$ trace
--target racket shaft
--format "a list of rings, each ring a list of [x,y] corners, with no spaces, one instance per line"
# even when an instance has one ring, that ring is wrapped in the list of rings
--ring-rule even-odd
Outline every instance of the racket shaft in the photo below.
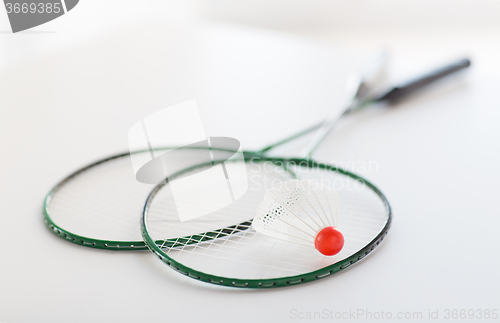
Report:
[[[394,102],[399,100],[427,86],[428,85],[449,75],[464,69],[470,66],[471,62],[468,58],[465,58],[453,63],[437,69],[430,72],[414,79],[392,88],[374,100],[379,102],[383,101],[388,102]]]

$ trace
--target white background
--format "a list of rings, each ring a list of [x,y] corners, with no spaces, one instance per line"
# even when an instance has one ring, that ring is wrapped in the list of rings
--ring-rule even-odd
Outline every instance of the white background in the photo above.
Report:
[[[317,1],[166,1],[82,0],[72,11],[58,19],[20,34],[11,34],[6,12],[0,9],[0,322],[253,322],[278,322],[297,321],[291,313],[331,310],[337,312],[364,310],[375,312],[422,312],[425,320],[429,310],[438,310],[442,320],[446,309],[500,309],[499,244],[500,140],[500,59],[500,1]],[[382,44],[393,54],[388,78],[395,82],[463,55],[469,55],[474,63],[470,71],[391,108],[376,108],[345,120],[318,150],[317,159],[351,165],[360,161],[377,162],[377,169],[354,169],[375,183],[388,197],[394,209],[394,224],[385,242],[368,259],[333,277],[298,286],[271,290],[240,290],[203,284],[175,273],[148,252],[113,252],[86,248],[63,241],[44,227],[41,208],[44,196],[55,183],[70,172],[95,160],[127,149],[127,130],[137,121],[158,109],[193,98],[198,100],[207,134],[233,136],[241,140],[246,149],[258,148],[319,120],[337,103],[348,72],[359,65],[360,59]]]

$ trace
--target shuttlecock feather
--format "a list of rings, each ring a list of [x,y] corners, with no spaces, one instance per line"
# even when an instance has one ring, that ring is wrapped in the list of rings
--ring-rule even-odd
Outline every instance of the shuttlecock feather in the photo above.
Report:
[[[265,193],[264,201],[257,208],[257,214],[252,223],[254,230],[263,234],[291,242],[313,247],[323,254],[329,256],[339,253],[344,244],[344,238],[338,227],[340,220],[339,203],[340,198],[335,190],[316,181],[308,180],[290,180],[280,183]]]

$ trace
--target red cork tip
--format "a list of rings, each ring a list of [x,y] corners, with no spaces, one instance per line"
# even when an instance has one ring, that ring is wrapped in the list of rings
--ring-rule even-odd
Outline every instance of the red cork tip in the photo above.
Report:
[[[315,239],[315,247],[318,251],[324,255],[328,256],[332,256],[338,254],[342,249],[344,245],[344,238],[342,233],[336,228],[332,226],[328,226],[321,230],[317,235]]]

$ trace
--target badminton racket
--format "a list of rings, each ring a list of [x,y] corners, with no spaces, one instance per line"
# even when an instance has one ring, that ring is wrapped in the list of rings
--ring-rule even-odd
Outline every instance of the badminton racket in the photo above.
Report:
[[[378,97],[364,98],[359,94],[364,81],[354,79],[346,92],[346,98],[341,112],[327,118],[304,153],[304,158],[288,158],[267,157],[263,154],[276,146],[269,146],[258,152],[246,153],[244,158],[229,162],[244,164],[250,185],[246,194],[231,205],[196,219],[182,222],[179,218],[170,183],[179,176],[185,177],[211,168],[212,164],[193,166],[170,177],[168,182],[157,185],[148,196],[143,210],[142,235],[149,249],[166,264],[182,274],[201,281],[220,285],[247,288],[268,288],[300,284],[326,277],[345,269],[365,258],[382,242],[390,227],[391,221],[391,209],[387,199],[377,187],[362,177],[334,166],[316,162],[310,158],[312,153],[335,124],[339,118],[370,103],[399,100],[418,89],[439,79],[469,66],[470,60],[461,60],[417,79],[402,86],[396,87]],[[323,256],[309,246],[278,239],[261,234],[252,229],[252,220],[267,191],[273,188],[273,183],[282,183],[288,180],[312,181],[336,189],[341,198],[340,211],[342,217],[338,225],[345,237],[345,247],[334,257]],[[198,203],[212,204],[212,199],[208,198]],[[211,196],[218,195],[216,190]]]

